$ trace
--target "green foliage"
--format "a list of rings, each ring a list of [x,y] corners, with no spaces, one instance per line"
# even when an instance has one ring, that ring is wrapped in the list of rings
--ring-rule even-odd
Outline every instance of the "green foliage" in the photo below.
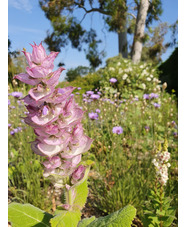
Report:
[[[79,209],[81,210],[85,204],[87,199],[88,193],[88,191],[87,180],[84,180],[84,182],[75,187],[75,191],[76,195],[75,200],[73,202],[73,209]]]
[[[144,213],[143,220],[143,224],[146,226],[163,226],[167,227],[171,226],[172,223],[176,217],[175,216],[176,208],[172,207],[171,206],[170,204],[172,200],[168,197],[165,197],[164,193],[161,191],[162,189],[161,187],[160,189],[155,191],[153,190],[150,191],[148,198],[150,200],[146,201],[144,208],[143,206]]]
[[[14,227],[29,227],[33,226],[44,227],[50,227],[49,220],[53,217],[52,215],[41,210],[29,204],[27,204],[11,203],[8,207],[8,221],[11,222],[11,226]]]
[[[82,220],[78,223],[78,227],[87,227],[88,225],[89,224],[95,220],[95,216],[93,216],[89,218],[86,218]]]
[[[87,227],[104,227],[102,226],[111,227],[116,227],[114,226],[121,227],[130,227],[134,218],[136,215],[136,210],[133,206],[129,205],[111,214],[104,217],[100,217],[100,218],[94,220],[94,221],[87,225]]]
[[[65,79],[66,80],[69,82],[74,80],[78,77],[82,76],[86,74],[88,74],[89,70],[90,71],[89,67],[81,66],[79,66],[73,69],[72,68],[67,71]]]
[[[77,211],[62,211],[57,215],[53,218],[51,218],[50,223],[51,223],[51,227],[77,227],[77,225],[81,218],[81,214],[79,210],[75,210]]]
[[[19,53],[21,52],[15,51],[11,52],[10,50],[8,53],[8,83],[12,85],[11,86],[15,87],[15,83],[13,83],[13,77],[17,74],[18,74],[22,72],[24,72],[26,65],[26,61],[24,57],[22,56],[24,55]],[[22,86],[22,83],[20,81],[16,80],[15,80],[17,85],[20,86]],[[25,86],[27,86],[26,84]]]
[[[105,93],[109,95],[110,93],[115,94],[119,92],[122,98],[129,98],[130,95],[137,95],[141,98],[144,93],[149,93],[154,92],[154,88],[155,89],[157,90],[156,86],[159,84],[158,77],[158,72],[156,68],[150,63],[144,63],[140,62],[139,64],[133,64],[131,60],[123,59],[120,55],[113,58],[108,59],[105,68],[99,70],[98,73],[101,75],[102,79],[100,83],[105,92]],[[109,79],[113,77],[118,80],[115,84],[109,83]]]
[[[164,44],[164,38],[168,31],[169,27],[167,22],[163,23],[159,23],[155,28],[149,28],[149,32],[146,33],[146,40],[144,40],[144,46],[142,52],[141,61],[152,62],[153,65],[155,65],[161,62],[162,60],[161,58],[162,54],[166,52],[168,46],[166,45],[168,44]]]
[[[58,87],[63,87],[70,86],[77,87],[81,87],[81,90],[79,91],[78,92],[81,94],[85,92],[85,91],[92,90],[100,87],[99,83],[101,79],[101,76],[99,74],[95,73],[89,73],[89,74],[83,77],[79,77],[71,82],[67,83],[69,82],[60,82],[58,85]],[[74,93],[77,92],[77,89],[76,91],[75,89]]]
[[[167,90],[170,94],[173,90],[175,90],[177,96],[178,94],[178,46],[173,52],[171,56],[164,62],[159,66],[160,74],[160,81],[161,79],[162,83],[167,82]]]

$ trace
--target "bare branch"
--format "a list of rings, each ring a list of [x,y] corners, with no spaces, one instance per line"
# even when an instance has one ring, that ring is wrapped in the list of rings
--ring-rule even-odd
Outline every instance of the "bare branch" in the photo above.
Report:
[[[105,11],[101,9],[97,8],[92,8],[89,10],[88,10],[84,7],[85,6],[77,2],[74,2],[74,4],[80,8],[81,8],[87,13],[85,14],[93,12],[98,12],[105,15],[109,15],[112,14],[108,11]]]
[[[80,25],[82,22],[85,18],[87,14],[86,12],[83,16],[82,20],[81,18]]]
[[[136,19],[136,16],[132,13],[127,12],[127,14],[131,16],[135,19]]]

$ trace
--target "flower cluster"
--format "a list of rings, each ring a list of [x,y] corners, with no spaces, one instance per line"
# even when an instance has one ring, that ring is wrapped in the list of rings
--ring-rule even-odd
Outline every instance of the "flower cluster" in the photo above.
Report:
[[[159,97],[159,95],[155,93],[152,93],[148,94],[144,94],[143,97],[145,99],[154,99]]]
[[[158,180],[162,185],[166,185],[166,183],[168,179],[168,168],[170,167],[170,163],[168,162],[170,158],[170,154],[167,150],[167,146],[165,150],[165,145],[163,150],[160,149],[156,155],[155,154],[155,159],[152,160],[152,162],[154,165],[156,169],[156,174],[158,178]]]
[[[96,90],[98,89],[94,90],[97,92],[95,95],[94,91],[86,91],[86,94],[83,94],[83,98],[84,96],[83,100],[85,103],[89,103],[95,100],[99,100],[100,98],[101,92],[99,91]]]
[[[54,71],[53,70],[54,66],[53,62],[58,53],[56,52],[51,52],[48,56],[46,53],[44,48],[41,43],[37,46],[34,42],[32,54],[25,51],[23,51],[29,65],[26,69],[26,73],[22,73],[13,77],[27,84],[33,85],[28,94],[23,100],[28,111],[24,120],[28,125],[32,126],[37,137],[35,141],[31,143],[32,150],[37,154],[45,157],[48,159],[43,164],[45,168],[44,175],[46,177],[50,176],[53,182],[56,187],[61,187],[65,185],[68,187],[74,184],[79,180],[81,180],[85,172],[85,167],[81,165],[78,166],[81,160],[81,155],[89,149],[92,141],[88,136],[84,135],[81,122],[84,112],[75,102],[73,97],[71,94],[75,87],[56,88],[60,74],[65,69],[61,67]]]

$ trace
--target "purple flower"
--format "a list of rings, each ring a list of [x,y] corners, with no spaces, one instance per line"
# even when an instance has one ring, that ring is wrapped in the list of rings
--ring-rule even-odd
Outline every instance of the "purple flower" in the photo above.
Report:
[[[25,124],[24,119],[21,119],[21,122]]]
[[[115,126],[114,128],[113,126],[112,132],[116,134],[122,134],[123,132],[123,128],[120,126]]]
[[[77,92],[75,93],[78,95],[81,93]]]
[[[94,113],[92,112],[88,114],[90,119],[93,120],[98,120],[98,116],[99,117],[97,113]]]
[[[88,102],[88,101],[85,97],[83,100],[84,102]]]
[[[116,83],[117,81],[117,79],[115,78],[111,78],[109,81],[112,83]]]
[[[81,87],[76,88],[79,90],[81,90]]]
[[[12,135],[16,134],[15,133],[14,130],[10,131],[11,136]]]
[[[17,100],[18,105],[22,105],[22,102],[19,100]]]
[[[139,100],[136,96],[134,99],[135,101],[139,101]]]
[[[144,94],[143,97],[145,99],[149,99],[149,97],[150,99],[149,94]]]
[[[22,130],[22,127],[17,127],[17,130],[20,131]]]
[[[11,103],[9,99],[8,100],[8,105],[12,104]]]
[[[96,94],[93,94],[89,97],[92,99],[96,100],[100,98],[100,96]]]
[[[88,95],[91,95],[95,93],[92,91],[86,91],[87,96]]]
[[[12,130],[16,133],[17,133],[20,131],[16,128]]]
[[[171,124],[173,127],[177,128],[176,122],[174,121],[172,121]]]
[[[11,126],[10,122],[8,125],[8,128],[12,127]]]
[[[154,93],[152,93],[149,95],[150,99],[157,98],[159,97],[159,95]]]
[[[149,126],[145,126],[145,130],[147,133],[150,129],[150,127]]]
[[[154,107],[156,108],[160,108],[161,105],[157,103],[153,103]]]
[[[100,95],[101,95],[101,92],[98,91],[97,94]]]
[[[11,95],[16,98],[19,98],[23,96],[22,92],[12,92]]]
[[[101,112],[100,109],[96,109],[96,113],[100,113]]]

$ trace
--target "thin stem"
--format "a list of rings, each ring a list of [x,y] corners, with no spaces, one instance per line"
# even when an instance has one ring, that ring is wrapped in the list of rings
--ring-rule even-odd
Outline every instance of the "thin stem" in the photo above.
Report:
[[[160,192],[160,210],[162,213],[162,200],[163,190],[163,186],[161,183]],[[163,227],[163,223],[161,219],[162,216],[160,214],[160,227]]]

